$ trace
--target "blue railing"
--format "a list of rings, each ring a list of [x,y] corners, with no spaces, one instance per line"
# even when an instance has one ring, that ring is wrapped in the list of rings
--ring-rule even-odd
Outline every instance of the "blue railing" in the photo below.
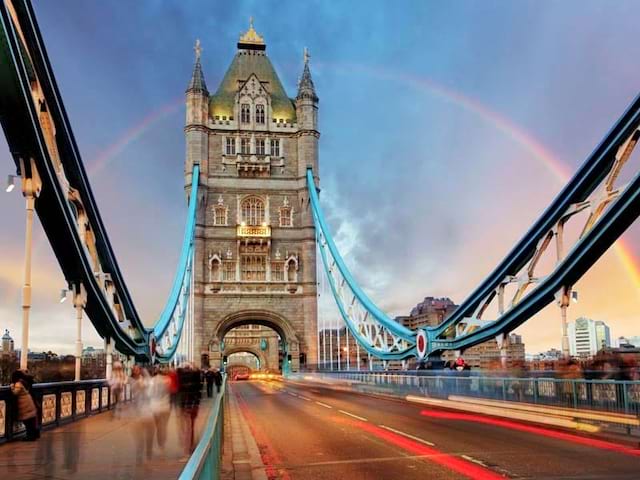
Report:
[[[404,395],[416,395],[433,398],[446,399],[453,395],[483,399],[523,403],[574,409],[583,409],[595,411],[640,416],[640,381],[545,378],[541,377],[531,378],[524,377],[437,375],[430,376],[367,372],[334,372],[313,374],[314,378],[349,381],[356,390],[366,391],[368,387],[374,387],[384,393]]]
[[[204,430],[195,450],[188,461],[179,477],[179,480],[208,480],[220,478],[220,474],[222,457],[222,445],[224,433],[224,398],[226,391],[226,374],[220,391],[216,396]]]

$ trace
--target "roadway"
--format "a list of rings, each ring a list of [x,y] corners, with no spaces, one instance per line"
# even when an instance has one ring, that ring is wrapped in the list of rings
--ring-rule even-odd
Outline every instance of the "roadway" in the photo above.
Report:
[[[482,416],[428,408],[423,405],[332,390],[319,386],[309,386],[287,382],[250,381],[233,383],[230,390],[235,396],[254,436],[270,479],[349,479],[447,479],[470,478],[482,479],[513,478],[577,479],[640,479],[640,450],[578,434]]]

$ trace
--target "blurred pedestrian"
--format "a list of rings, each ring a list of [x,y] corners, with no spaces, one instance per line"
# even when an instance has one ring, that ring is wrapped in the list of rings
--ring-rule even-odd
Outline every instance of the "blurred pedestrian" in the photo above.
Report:
[[[219,394],[221,389],[223,378],[222,374],[219,369],[214,369],[214,382],[216,386],[217,393]]]
[[[11,382],[11,392],[17,399],[17,418],[25,425],[27,441],[35,441],[40,437],[39,424],[37,416],[37,409],[30,391],[32,384],[33,378],[23,370],[18,370],[12,373]]]
[[[213,394],[213,387],[215,375],[213,368],[209,368],[205,373],[206,388],[207,392],[207,398],[211,398]]]
[[[171,402],[170,395],[171,381],[167,373],[163,366],[152,379],[151,388],[151,409],[154,420],[158,445],[163,452],[165,450],[167,434],[167,427],[171,409]]]
[[[194,430],[195,420],[198,414],[200,401],[201,389],[201,372],[195,369],[188,363],[178,370],[179,388],[179,398],[183,439],[185,452],[187,454],[191,454],[195,448]]]
[[[122,363],[118,361],[113,363],[112,375],[108,382],[111,389],[112,398],[114,399],[115,403],[112,414],[114,418],[119,418],[121,411],[121,404],[124,399],[124,393],[126,381],[126,377]]]
[[[150,405],[150,377],[148,371],[138,365],[134,365],[130,379],[132,400],[132,413],[134,417],[132,425],[136,446],[136,459],[137,463],[142,463],[145,453],[148,460],[152,459],[153,445],[155,426],[153,416]]]

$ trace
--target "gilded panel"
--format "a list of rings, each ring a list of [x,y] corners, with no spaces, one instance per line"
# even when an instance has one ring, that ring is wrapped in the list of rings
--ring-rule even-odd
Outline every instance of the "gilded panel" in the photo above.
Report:
[[[91,392],[91,410],[94,411],[99,409],[99,388],[93,388]]]
[[[85,413],[86,403],[86,394],[85,390],[80,390],[76,391],[76,415],[83,414]]]
[[[5,425],[6,419],[6,402],[4,401],[0,401],[0,437],[6,436],[5,435],[6,429]]]
[[[60,418],[69,418],[72,414],[72,392],[62,392],[60,400]]]
[[[56,394],[48,394],[42,396],[42,424],[47,424],[56,421]]]
[[[102,396],[102,401],[101,403],[103,408],[108,406],[109,402],[109,388],[107,387],[102,387],[102,392],[101,390]]]

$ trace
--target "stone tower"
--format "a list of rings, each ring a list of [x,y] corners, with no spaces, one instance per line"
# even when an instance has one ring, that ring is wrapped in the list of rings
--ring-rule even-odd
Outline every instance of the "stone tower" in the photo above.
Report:
[[[318,101],[309,66],[309,55],[305,49],[303,70],[295,99],[289,98],[266,53],[266,44],[251,24],[249,30],[240,37],[235,55],[215,93],[210,95],[202,72],[200,44],[196,43],[196,62],[186,94],[186,142],[185,187],[189,196],[193,164],[200,164],[199,201],[195,246],[194,293],[194,351],[201,354],[194,361],[219,366],[222,355],[221,341],[229,330],[242,325],[257,324],[273,328],[284,341],[291,369],[295,371],[303,364],[317,362],[317,311],[315,231],[306,188],[306,168],[311,166],[318,180]]]

